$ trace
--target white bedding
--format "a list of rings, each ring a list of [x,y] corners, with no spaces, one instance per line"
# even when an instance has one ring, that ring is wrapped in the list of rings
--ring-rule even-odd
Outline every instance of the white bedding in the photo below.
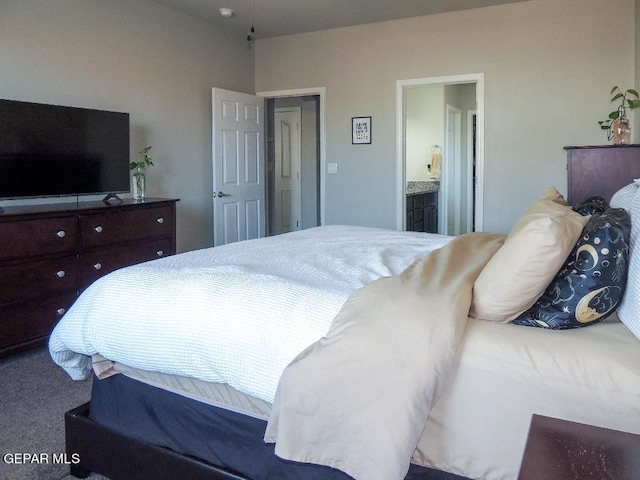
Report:
[[[517,478],[533,413],[623,431],[640,434],[640,341],[613,315],[602,322],[583,328],[560,331],[506,324],[500,324],[469,318],[466,331],[459,346],[453,374],[442,396],[430,413],[425,430],[413,458],[414,463],[430,466],[470,478],[488,480],[512,480]]]
[[[449,237],[353,227],[323,227],[292,234],[191,252],[124,269],[99,280],[79,298],[51,335],[50,349],[53,359],[75,379],[91,373],[91,355],[96,354],[147,372],[160,372],[226,384],[265,403],[260,409],[250,408],[230,396],[226,403],[217,398],[212,402],[265,419],[282,370],[300,351],[324,335],[350,292],[381,276],[397,274],[422,255],[449,242]],[[432,411],[412,461],[480,480],[507,480],[516,478],[532,412],[640,434],[640,342],[615,318],[580,330],[554,331],[509,325],[498,325],[470,318],[457,355],[451,379]],[[286,341],[271,342],[275,337]]]
[[[450,237],[410,232],[401,232],[361,227],[329,226],[190,252],[118,270],[98,280],[83,293],[53,331],[49,344],[51,356],[74,379],[86,378],[91,372],[91,355],[99,354],[108,359],[140,369],[197,378],[205,381],[226,383],[239,391],[271,403],[282,371],[295,356],[326,333],[333,319],[350,293],[377,278],[397,274],[426,253],[447,243]]]

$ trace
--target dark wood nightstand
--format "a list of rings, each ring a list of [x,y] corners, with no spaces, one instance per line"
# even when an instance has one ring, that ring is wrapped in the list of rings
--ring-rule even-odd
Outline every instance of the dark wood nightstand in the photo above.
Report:
[[[518,480],[640,480],[640,435],[617,431],[533,414]]]

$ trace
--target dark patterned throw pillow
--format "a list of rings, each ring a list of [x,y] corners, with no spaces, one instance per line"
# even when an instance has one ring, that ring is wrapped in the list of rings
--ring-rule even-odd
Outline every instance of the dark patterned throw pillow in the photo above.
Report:
[[[564,265],[542,295],[531,308],[512,321],[514,324],[552,329],[565,329],[581,327],[599,322],[611,314],[620,303],[626,284],[629,255],[629,240],[631,225],[630,217],[624,209],[615,209],[611,208],[601,213],[594,213]]]
[[[597,213],[604,213],[609,207],[608,203],[603,197],[597,196],[593,196],[584,200],[578,204],[573,206],[573,210],[579,213],[584,216],[589,215],[593,215]]]

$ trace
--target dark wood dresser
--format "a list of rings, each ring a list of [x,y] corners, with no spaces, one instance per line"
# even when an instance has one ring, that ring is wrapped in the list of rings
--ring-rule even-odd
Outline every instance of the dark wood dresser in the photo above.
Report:
[[[148,199],[143,202],[125,200],[121,203],[90,202],[6,207],[0,215],[0,357],[16,352],[44,344],[54,326],[83,290],[98,278],[118,268],[176,253],[176,199]]]
[[[574,204],[594,195],[603,196],[608,202],[615,192],[635,179],[640,177],[640,145],[607,145],[603,146],[574,146],[564,147],[567,153],[568,185],[568,204]]]

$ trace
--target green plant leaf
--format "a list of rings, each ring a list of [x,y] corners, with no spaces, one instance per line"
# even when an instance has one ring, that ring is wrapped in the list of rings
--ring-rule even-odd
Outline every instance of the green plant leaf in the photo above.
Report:
[[[615,91],[619,89],[618,86],[614,86],[611,90],[610,95],[614,93]]]
[[[611,102],[613,102],[620,98],[623,98],[623,95],[620,93],[617,94],[613,97],[611,98]]]
[[[640,97],[637,91],[633,89],[628,89],[627,92],[628,93],[635,96],[636,98]]]
[[[130,163],[130,169],[132,170],[138,168],[143,169],[147,166],[153,166],[152,156],[147,154],[151,150],[152,146],[147,146],[138,152],[143,156],[143,161],[133,162]]]
[[[636,99],[632,100],[628,100],[629,106],[631,109],[640,108],[640,99]]]

